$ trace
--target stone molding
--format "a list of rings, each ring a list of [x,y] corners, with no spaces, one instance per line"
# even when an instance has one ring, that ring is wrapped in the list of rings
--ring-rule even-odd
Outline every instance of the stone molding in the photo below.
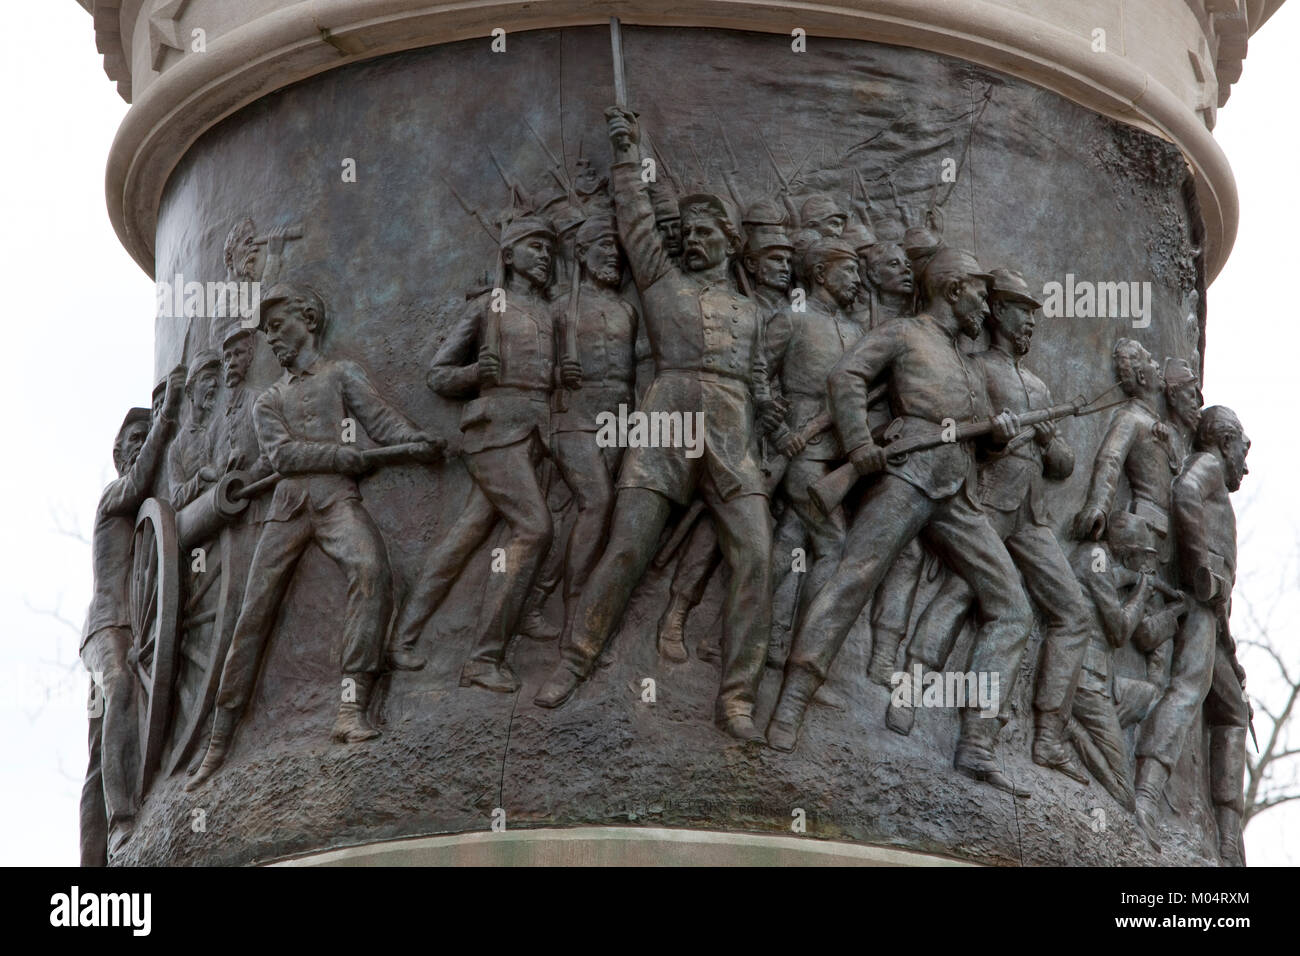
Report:
[[[569,829],[524,829],[383,841],[324,851],[270,863],[275,866],[645,866],[913,866],[969,867],[977,864],[905,849],[820,840],[806,837],[658,828],[610,827],[581,827]]]
[[[1155,15],[1183,30],[1204,1],[1214,36],[1201,51],[1178,52],[1178,70],[1189,79],[1175,93],[1169,58],[1151,63],[1124,48],[1125,16],[1153,17],[1148,0],[1139,11],[1120,0],[1097,0],[1081,13],[1076,2],[1010,0],[844,0],[835,4],[792,3],[774,0],[698,0],[666,9],[651,0],[615,0],[596,9],[581,0],[436,2],[422,0],[224,0],[216,7],[208,0],[80,0],[94,10],[98,41],[110,73],[135,100],[112,146],[106,179],[109,214],[121,241],[143,270],[152,275],[158,204],[167,178],[191,144],[216,123],[266,94],[326,70],[371,57],[434,44],[488,36],[493,27],[504,25],[511,31],[596,24],[616,13],[629,25],[694,26],[786,34],[796,24],[813,37],[831,35],[920,48],[959,57],[1031,81],[1098,112],[1155,133],[1179,145],[1196,175],[1201,212],[1205,220],[1207,280],[1217,276],[1235,239],[1239,209],[1229,163],[1207,128],[1224,95],[1219,75],[1235,78],[1253,14],[1265,19],[1281,0],[1159,0],[1170,9]],[[203,55],[177,52],[175,38],[206,17],[212,23]],[[1093,52],[1087,22],[1112,23],[1122,37],[1119,52]],[[159,15],[184,17],[159,35]],[[1205,64],[1214,56],[1214,80]]]

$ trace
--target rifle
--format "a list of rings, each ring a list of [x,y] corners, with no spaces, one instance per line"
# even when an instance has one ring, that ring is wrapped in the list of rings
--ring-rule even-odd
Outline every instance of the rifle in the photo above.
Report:
[[[955,437],[951,439],[945,437],[947,429],[937,430],[933,433],[896,439],[884,446],[888,459],[897,460],[913,452],[922,451],[982,437],[993,432],[993,424],[990,420],[959,424],[955,430]],[[861,476],[854,464],[850,462],[833,471],[811,486],[810,498],[823,513],[828,515],[839,505]],[[1047,409],[1033,410],[1018,416],[1020,423],[1029,427],[1015,438],[1030,432],[1033,425],[1068,417],[1094,413],[1119,403],[1088,407],[1093,404],[1080,396],[1073,402],[1060,404]],[[1112,391],[1113,387],[1100,394]]]
[[[422,463],[431,463],[447,460],[445,446],[440,442],[413,442],[362,450],[361,454],[368,467],[378,467],[397,464]],[[238,481],[226,482],[223,488],[225,498],[235,502],[256,497],[277,485],[285,476],[278,473],[272,474],[246,485]]]
[[[657,569],[665,566],[680,546],[703,510],[704,506],[702,500],[696,499],[676,527],[673,534],[661,549],[654,559],[654,565]],[[823,411],[813,418],[797,433],[805,445],[814,438],[830,429],[834,423],[829,411]],[[768,480],[766,489],[769,494],[773,493],[779,485],[784,475],[784,469],[773,470]],[[868,394],[868,405],[874,404],[887,394],[888,385],[879,385]]]
[[[795,207],[790,192],[790,180],[783,175],[770,147],[762,136],[760,131],[759,140],[772,166],[781,187],[781,198],[787,210],[791,228],[797,228],[799,221],[798,211]]]
[[[704,502],[697,497],[677,525],[672,535],[654,558],[654,567],[659,568],[664,567],[680,547],[704,509]],[[798,434],[806,443],[832,427],[833,423],[829,412],[822,412],[808,422]],[[770,495],[783,477],[782,470],[774,472],[769,478],[767,490]]]
[[[525,118],[521,120],[532,135],[542,150],[546,154],[552,165],[549,171],[552,177],[565,190],[569,200],[575,207],[579,205],[575,190],[567,177],[563,164],[537,132]]]

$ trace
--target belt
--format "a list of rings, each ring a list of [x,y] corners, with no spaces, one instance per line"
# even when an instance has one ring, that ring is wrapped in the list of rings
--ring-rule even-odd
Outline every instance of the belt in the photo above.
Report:
[[[1167,509],[1146,497],[1135,494],[1132,501],[1132,513],[1144,518],[1153,529],[1163,537],[1167,534],[1169,527],[1169,517]]]
[[[729,384],[736,382],[748,387],[750,383],[749,377],[738,374],[734,375],[722,372],[711,372],[698,369],[680,368],[663,368],[657,370],[657,375],[674,374],[689,375],[701,381],[712,382],[719,384]]]
[[[480,390],[480,398],[486,398],[494,396],[511,397],[517,397],[535,401],[546,401],[550,393],[550,389],[545,387],[500,385],[486,388]]]

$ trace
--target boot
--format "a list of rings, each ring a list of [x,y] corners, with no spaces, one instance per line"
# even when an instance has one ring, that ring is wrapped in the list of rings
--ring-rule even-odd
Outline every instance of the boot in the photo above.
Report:
[[[426,661],[423,657],[410,648],[393,646],[387,653],[387,664],[391,670],[415,671],[424,668]]]
[[[1209,759],[1211,783],[1211,796],[1215,805],[1219,834],[1219,852],[1224,866],[1245,866],[1241,843],[1241,821],[1244,802],[1242,791],[1245,769],[1247,728],[1243,726],[1220,725],[1210,727],[1210,746]]]
[[[720,718],[718,723],[722,730],[733,738],[748,743],[765,743],[765,737],[757,728],[753,721],[752,716],[747,714],[742,714]]]
[[[765,662],[766,666],[778,670],[783,670],[791,649],[791,635],[790,630],[778,624],[774,623],[772,628]]]
[[[874,634],[874,639],[868,671],[868,676],[870,680],[882,686],[891,687],[893,675],[896,671],[898,649],[901,643],[902,635],[888,630],[877,629]]]
[[[1055,770],[1086,786],[1090,785],[1090,779],[1076,758],[1073,747],[1066,739],[1065,721],[1058,711],[1036,710],[1035,715],[1036,730],[1032,750],[1032,760],[1038,765]]]
[[[690,607],[685,598],[672,594],[670,601],[659,622],[657,641],[660,656],[673,663],[684,663],[689,659],[684,640],[684,630]]]
[[[459,683],[461,687],[477,686],[497,693],[516,693],[522,685],[518,678],[504,662],[480,661],[470,660],[463,666]]]
[[[1241,848],[1241,812],[1234,806],[1219,804],[1215,808],[1219,834],[1219,851],[1222,865],[1229,867],[1244,867],[1245,863]]]
[[[135,820],[133,816],[120,818],[111,824],[109,831],[107,845],[107,853],[110,858],[117,855],[130,837],[134,828]]]
[[[582,681],[582,677],[562,662],[554,670],[534,699],[534,703],[542,708],[552,709],[562,706],[574,693]]]
[[[344,676],[353,680],[355,688],[355,700],[341,702],[332,734],[333,741],[344,743],[356,743],[380,737],[380,732],[370,724],[367,714],[371,691],[375,682],[375,675],[370,673],[344,674]]]
[[[955,769],[967,776],[978,781],[987,783],[1018,798],[1028,798],[1032,796],[1032,792],[1015,785],[1003,771],[994,754],[1000,723],[996,718],[982,718],[976,710],[968,709],[962,711],[961,730],[954,760]]]
[[[768,746],[779,751],[790,752],[795,748],[801,724],[810,701],[822,682],[821,678],[809,669],[792,665],[787,670],[778,701],[768,724],[766,737]]]
[[[1156,759],[1149,757],[1143,757],[1138,759],[1136,778],[1136,820],[1140,829],[1150,845],[1157,852],[1161,852],[1157,838],[1158,830],[1156,823],[1160,799],[1169,777],[1169,771]]]
[[[203,784],[223,764],[232,739],[238,715],[236,711],[218,706],[214,712],[213,726],[207,750],[202,762],[194,774],[184,785],[185,791],[193,791]]]
[[[555,640],[561,635],[561,628],[549,622],[543,612],[548,596],[544,591],[534,588],[526,602],[518,629],[519,635],[538,641],[546,642]]]
[[[902,704],[896,703],[895,694],[891,692],[890,702],[887,709],[885,720],[886,726],[896,733],[903,735],[909,735],[913,728],[915,720],[915,707],[921,702],[910,699],[912,694],[911,680],[912,667],[915,661],[910,658],[906,661],[904,681],[907,685],[904,696],[908,703]],[[890,685],[892,685],[892,673],[891,678]]]

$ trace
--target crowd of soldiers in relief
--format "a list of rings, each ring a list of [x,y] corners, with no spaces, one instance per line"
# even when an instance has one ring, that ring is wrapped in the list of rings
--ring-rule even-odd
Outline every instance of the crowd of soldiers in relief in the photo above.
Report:
[[[313,540],[345,575],[340,705],[332,739],[354,744],[380,735],[370,720],[372,688],[383,671],[423,669],[430,623],[478,549],[504,526],[503,554],[486,584],[460,686],[508,694],[522,688],[506,657],[514,637],[559,643],[555,666],[533,696],[540,708],[562,708],[591,675],[647,568],[676,562],[656,644],[665,662],[686,662],[685,623],[720,564],[728,571],[720,624],[696,651],[721,669],[714,716],[722,734],[785,752],[796,749],[807,708],[838,696],[823,684],[846,637],[870,600],[870,679],[887,687],[944,669],[993,676],[1001,708],[962,707],[954,769],[1023,799],[1031,794],[1004,772],[997,744],[1035,617],[1043,635],[1033,694],[1033,762],[1110,792],[1157,846],[1163,791],[1199,710],[1209,728],[1211,785],[1223,862],[1241,864],[1242,782],[1250,712],[1226,619],[1236,560],[1231,492],[1240,486],[1249,442],[1232,410],[1202,407],[1196,367],[1183,356],[1159,361],[1130,337],[1114,343],[1115,386],[1095,401],[1057,405],[1029,356],[1041,303],[1014,263],[987,270],[972,253],[945,243],[938,216],[877,227],[864,200],[783,191],[743,206],[738,190],[689,192],[669,176],[643,177],[648,149],[634,114],[616,106],[606,112],[613,160],[606,174],[587,159],[550,202],[511,187],[512,211],[491,223],[467,207],[497,244],[496,276],[466,303],[426,371],[430,390],[463,403],[459,457],[473,486],[395,609],[387,548],[358,491],[358,478],[389,461],[450,468],[445,441],[408,420],[361,365],[321,351],[332,310],[312,288],[281,277],[290,229],[260,235],[247,220],[226,240],[226,278],[263,281],[256,328],[235,321],[157,386],[153,409],[131,409],[113,446],[119,478],[103,493],[94,530],[95,591],[81,651],[107,702],[91,726],[91,765],[82,802],[83,860],[94,864],[129,836],[138,804],[137,680],[129,599],[135,515],[151,496],[182,510],[234,473],[240,486],[265,488],[226,529],[244,540],[226,568],[238,604],[229,634],[200,634],[213,589],[192,573],[185,582],[186,636],[219,649],[171,765],[196,789],[224,764],[298,558]],[[1065,540],[1054,532],[1044,488],[1069,477],[1081,459],[1093,465],[1090,491]],[[703,442],[611,440],[601,427],[628,409],[667,429],[698,413]],[[1108,409],[1112,417],[1096,455],[1069,446],[1056,421]],[[285,374],[263,391],[245,381],[256,349],[273,351]],[[893,693],[882,726],[907,735],[921,700]],[[764,667],[784,671],[767,727],[754,721]],[[1116,674],[1114,655],[1129,644],[1147,659],[1145,679]],[[339,436],[341,420],[355,419],[379,448],[364,452]],[[910,629],[922,575],[943,577]],[[977,626],[968,661],[949,660],[971,616]],[[551,513],[557,482],[568,488],[563,513]],[[562,624],[547,615],[560,588]]]

